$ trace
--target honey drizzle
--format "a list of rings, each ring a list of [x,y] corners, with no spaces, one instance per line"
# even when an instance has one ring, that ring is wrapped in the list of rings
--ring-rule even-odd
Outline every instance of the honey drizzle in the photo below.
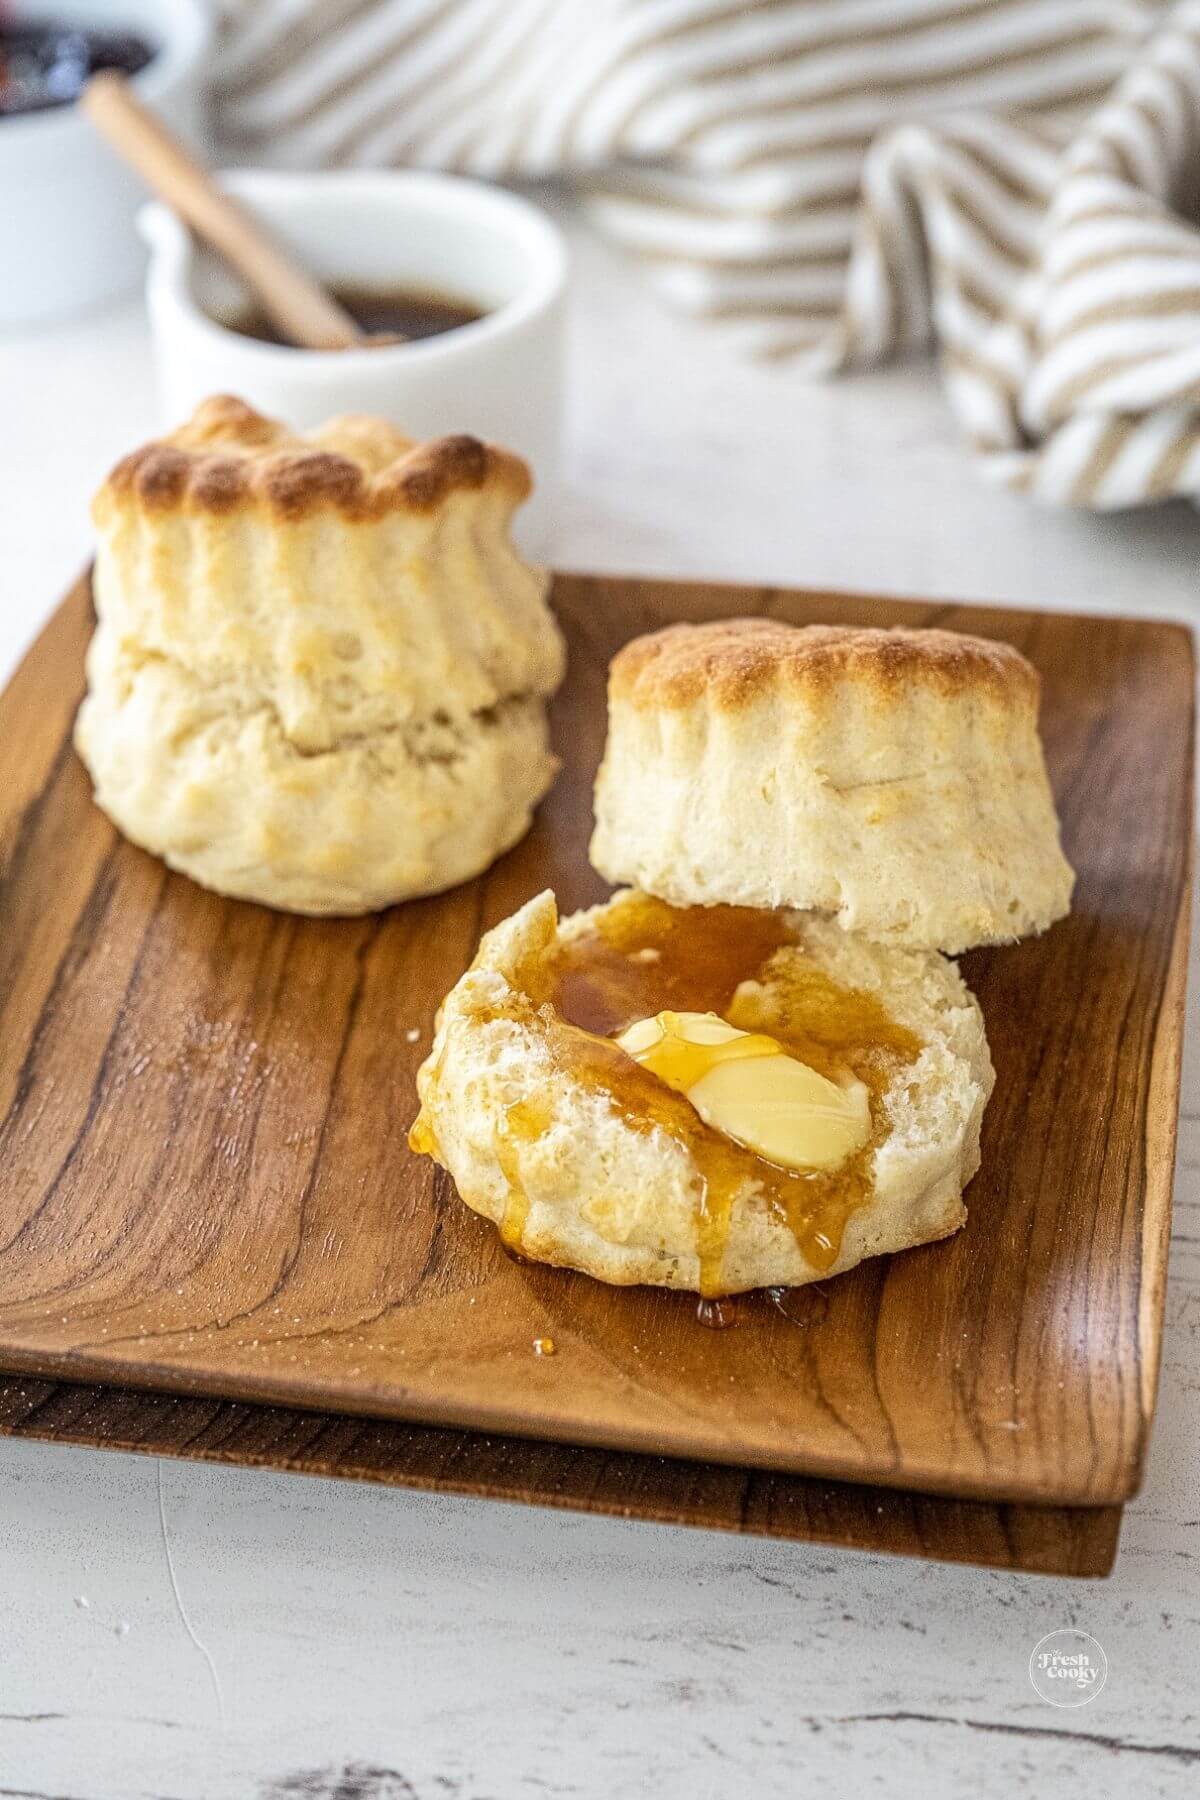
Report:
[[[597,926],[562,944],[551,964],[530,977],[530,996],[505,1010],[522,1014],[548,1045],[559,1073],[607,1095],[633,1130],[663,1129],[687,1150],[700,1174],[696,1219],[701,1295],[717,1297],[735,1197],[748,1179],[756,1181],[771,1211],[790,1228],[805,1259],[817,1269],[829,1269],[838,1256],[846,1219],[870,1197],[872,1159],[887,1130],[883,1098],[897,1068],[915,1059],[921,1044],[913,1034],[895,1023],[872,995],[842,987],[807,960],[773,970],[771,987],[752,985],[776,950],[797,940],[782,915],[729,907],[678,909],[639,895],[600,916]],[[766,1033],[797,1058],[834,1080],[848,1069],[867,1086],[872,1132],[862,1149],[834,1172],[795,1172],[779,1167],[706,1125],[689,1103],[609,1041],[635,1021],[667,1009],[716,1012],[741,1030]],[[529,1203],[519,1179],[517,1144],[538,1138],[548,1116],[525,1100],[509,1109],[498,1153],[512,1193],[500,1233],[509,1248],[520,1249]]]
[[[417,1154],[429,1156],[439,1162],[444,1163],[436,1135],[423,1109],[410,1129],[408,1136],[409,1147]]]
[[[521,1256],[531,1202],[521,1177],[519,1145],[536,1141],[550,1124],[551,1113],[546,1103],[530,1099],[518,1102],[508,1108],[496,1142],[496,1153],[509,1190],[505,1211],[498,1228],[502,1243],[511,1252]]]

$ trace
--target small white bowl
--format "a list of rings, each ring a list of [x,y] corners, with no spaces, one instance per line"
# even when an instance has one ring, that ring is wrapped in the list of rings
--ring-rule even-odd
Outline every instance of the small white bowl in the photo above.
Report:
[[[230,329],[219,321],[236,318],[246,296],[224,268],[199,249],[174,214],[156,203],[145,208],[138,222],[152,250],[147,289],[164,425],[176,425],[209,393],[228,392],[302,430],[344,411],[386,416],[415,438],[465,431],[515,449],[531,463],[537,481],[521,538],[543,549],[560,449],[561,376],[567,257],[561,233],[536,206],[470,179],[414,172],[333,172],[313,175],[238,170],[219,178],[289,245],[303,265],[332,287],[442,293],[478,306],[484,317],[441,335],[393,346],[324,352],[272,345]]]
[[[74,104],[0,119],[0,329],[49,323],[100,305],[137,289],[146,260],[133,223],[145,189],[104,144]],[[152,60],[133,80],[139,97],[171,122],[171,126],[201,148],[203,139],[202,79],[212,34],[207,9],[196,0],[41,0],[17,6],[15,16],[22,22],[47,19],[133,31],[157,48]]]

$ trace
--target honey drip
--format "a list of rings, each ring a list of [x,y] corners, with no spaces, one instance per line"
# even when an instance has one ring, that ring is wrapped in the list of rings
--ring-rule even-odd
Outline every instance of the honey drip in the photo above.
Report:
[[[710,1299],[722,1294],[722,1265],[735,1197],[748,1180],[756,1181],[771,1212],[789,1227],[808,1263],[821,1270],[831,1267],[840,1249],[845,1222],[870,1196],[872,1158],[887,1129],[882,1098],[897,1069],[917,1057],[921,1043],[893,1021],[873,995],[840,986],[809,961],[796,960],[773,972],[770,987],[753,985],[774,952],[797,939],[782,915],[729,907],[675,909],[644,895],[604,913],[595,927],[561,945],[552,964],[529,974],[528,994],[513,1007],[548,1045],[560,1073],[607,1095],[632,1130],[663,1129],[687,1150],[699,1172],[696,1223],[701,1295]],[[865,1084],[870,1098],[871,1134],[862,1149],[831,1173],[787,1171],[706,1125],[685,1096],[674,1092],[610,1040],[636,1021],[669,1009],[715,1012],[739,1029],[768,1035],[792,1055],[833,1080],[849,1071]],[[517,1144],[538,1138],[548,1119],[535,1102],[523,1101],[509,1110],[498,1154],[512,1193],[500,1233],[507,1246],[520,1250],[529,1202],[519,1181]]]
[[[501,1240],[506,1249],[518,1256],[522,1254],[530,1201],[521,1179],[519,1149],[521,1142],[535,1142],[550,1123],[550,1111],[543,1101],[524,1100],[508,1108],[497,1142],[497,1156],[509,1190],[506,1209],[498,1227]]]
[[[420,1113],[408,1133],[408,1144],[415,1153],[432,1157],[438,1161],[442,1160],[436,1136],[424,1113]]]
[[[728,1298],[724,1299],[701,1297],[697,1303],[696,1315],[698,1323],[708,1329],[723,1330],[731,1328],[737,1324],[737,1319],[733,1304]]]

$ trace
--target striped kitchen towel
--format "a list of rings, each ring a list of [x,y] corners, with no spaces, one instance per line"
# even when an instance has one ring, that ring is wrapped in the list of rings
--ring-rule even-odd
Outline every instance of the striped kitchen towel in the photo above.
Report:
[[[1200,0],[561,0],[222,0],[225,28],[217,75],[218,124],[228,145],[244,159],[296,167],[397,164],[451,169],[495,179],[560,179],[670,298],[762,355],[794,354],[822,373],[936,342],[953,405],[994,478],[1054,502],[1118,508],[1200,489]]]

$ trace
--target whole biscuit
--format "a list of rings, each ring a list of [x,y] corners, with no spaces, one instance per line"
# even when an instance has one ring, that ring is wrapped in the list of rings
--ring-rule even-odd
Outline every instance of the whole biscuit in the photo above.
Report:
[[[441,890],[478,872],[523,834],[557,767],[548,749],[544,702],[562,678],[565,649],[546,600],[547,577],[523,563],[509,539],[510,517],[530,487],[520,459],[466,436],[415,444],[381,419],[345,418],[301,437],[229,397],[207,401],[185,427],[118,463],[94,501],[99,540],[94,585],[99,624],[88,658],[89,687],[75,735],[102,807],[126,835],[208,887],[295,911],[352,914]]]

